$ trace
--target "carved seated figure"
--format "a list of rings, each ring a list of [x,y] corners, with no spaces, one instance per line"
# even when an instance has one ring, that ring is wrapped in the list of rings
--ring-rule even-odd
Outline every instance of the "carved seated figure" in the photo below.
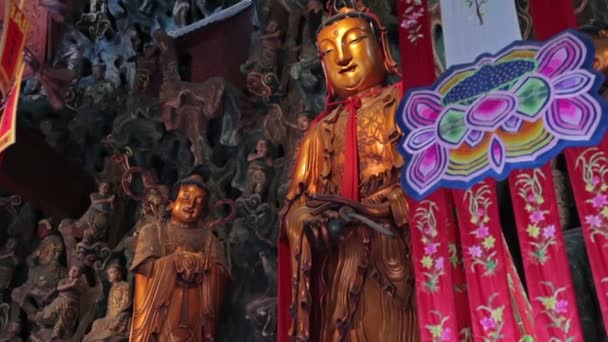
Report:
[[[273,166],[273,160],[269,152],[268,140],[261,139],[257,141],[255,152],[248,155],[247,159],[248,163],[247,180],[247,186],[244,192],[244,196],[250,196],[254,194],[259,194],[264,200],[271,178],[270,179]]]
[[[139,229],[138,241],[131,269],[136,272],[133,320],[130,335],[130,341],[138,342],[163,341],[214,341],[224,292],[229,278],[229,273],[223,250],[218,239],[211,230],[216,223],[203,221],[207,205],[208,191],[201,177],[194,175],[180,181],[177,197],[167,208],[171,214],[170,220],[157,220],[147,223]]]
[[[85,88],[83,96],[83,101],[82,106],[88,106],[103,105],[109,101],[114,92],[115,88],[113,83],[106,79],[105,72],[106,74],[106,65],[100,61],[92,67],[92,71],[94,80],[93,83]]]
[[[22,285],[14,289],[11,294],[12,299],[11,310],[11,321],[17,325],[22,311],[27,315],[28,319],[32,320],[36,312],[41,308],[49,304],[56,292],[59,281],[65,277],[66,271],[65,267],[59,263],[59,259],[63,252],[63,244],[60,238],[54,234],[44,239],[34,253],[27,258],[27,264],[29,268],[27,281]]]
[[[61,280],[57,287],[58,295],[50,304],[35,314],[34,321],[40,325],[40,329],[30,338],[35,341],[46,341],[58,339],[67,339],[71,338],[76,329],[79,318],[80,304],[80,299],[82,287],[81,278],[83,269],[79,266],[72,266],[69,271],[67,278]]]
[[[16,251],[18,242],[15,238],[8,238],[4,246],[0,250],[0,304],[4,298],[4,292],[10,287],[15,269],[18,265],[19,261],[16,255]]]
[[[99,183],[98,192],[90,194],[90,206],[80,219],[77,220],[73,225],[68,224],[69,220],[64,220],[60,226],[60,229],[64,235],[71,232],[63,232],[66,228],[71,227],[72,229],[71,234],[76,238],[82,238],[87,230],[91,229],[88,233],[91,237],[99,234],[93,234],[101,229],[101,228],[93,226],[102,224],[102,217],[105,217],[106,224],[112,213],[115,196],[110,189],[110,184],[103,181]]]
[[[108,301],[106,315],[93,323],[91,330],[84,338],[82,342],[104,342],[128,340],[129,331],[131,300],[129,283],[124,280],[124,268],[118,263],[111,263],[107,270],[107,278],[111,285],[108,295]]]

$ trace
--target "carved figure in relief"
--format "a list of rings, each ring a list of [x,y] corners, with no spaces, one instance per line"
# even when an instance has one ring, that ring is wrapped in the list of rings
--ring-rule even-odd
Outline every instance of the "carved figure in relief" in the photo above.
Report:
[[[247,76],[247,88],[251,94],[266,99],[276,91],[280,85],[277,67],[279,60],[279,52],[281,48],[281,37],[283,33],[280,29],[277,21],[270,21],[266,28],[264,33],[260,38],[260,42],[256,52],[253,57],[247,60],[241,67],[241,72]]]
[[[108,295],[108,304],[105,316],[95,321],[92,326],[91,331],[84,337],[83,342],[105,342],[124,341],[128,340],[130,319],[131,296],[129,283],[124,280],[124,269],[119,263],[115,262],[110,264],[107,269],[107,278],[111,285]]]
[[[34,321],[39,324],[41,329],[31,338],[36,341],[46,341],[60,339],[68,339],[72,337],[75,332],[79,320],[80,300],[82,285],[81,281],[82,271],[81,266],[73,265],[68,272],[68,277],[60,281],[57,287],[58,295],[50,304],[35,314]]]
[[[13,238],[8,238],[0,251],[0,303],[4,302],[4,297],[5,291],[9,289],[13,278],[13,274],[16,268],[19,264],[19,260],[16,254],[18,243],[17,239]]]
[[[187,26],[190,22],[189,21],[191,10],[191,4],[190,0],[176,0],[173,9],[173,17],[176,25],[179,27]]]
[[[85,231],[87,235],[87,243],[91,244],[103,238],[110,217],[112,213],[115,197],[111,190],[109,182],[101,181],[98,187],[98,192],[90,194],[90,203],[89,207],[82,217],[73,223],[71,223],[71,219],[66,219],[62,221],[59,228],[63,235],[67,234],[79,239],[84,237]]]
[[[279,281],[292,281],[291,328],[288,333],[297,341],[406,342],[419,340],[414,298],[413,268],[409,252],[407,208],[406,198],[400,186],[400,168],[405,164],[397,149],[402,134],[395,122],[395,113],[402,94],[399,85],[386,85],[388,72],[398,73],[389,51],[384,29],[372,12],[344,8],[321,25],[317,34],[317,43],[328,82],[328,90],[332,103],[322,119],[309,129],[300,146],[291,184],[288,189],[282,214],[282,237],[289,247],[291,258],[280,262],[290,262],[292,273]]]
[[[271,174],[273,170],[273,160],[269,151],[269,142],[264,139],[259,139],[256,144],[256,148],[254,153],[250,153],[247,158],[248,164],[247,174],[248,178],[247,186],[244,192],[244,196],[249,196],[254,194],[258,194],[264,198],[268,189],[271,178]]]
[[[64,250],[61,238],[55,235],[50,235],[43,240],[35,251],[26,260],[28,267],[28,277],[26,282],[22,285],[14,289],[11,294],[12,301],[11,308],[11,321],[18,325],[21,312],[24,312],[31,321],[34,317],[34,314],[41,308],[49,304],[53,298],[57,288],[59,281],[65,277],[66,271],[65,267],[59,263],[59,259]]]
[[[176,199],[169,204],[170,219],[145,223],[139,230],[137,245],[131,268],[136,273],[135,280],[134,311],[130,336],[130,341],[214,341],[224,293],[230,279],[230,275],[222,246],[212,230],[216,226],[234,218],[234,208],[230,218],[211,222],[207,221],[206,209],[208,196],[207,188],[200,176],[194,175],[180,181]]]
[[[111,99],[115,89],[115,86],[105,77],[106,67],[103,62],[99,62],[92,67],[94,82],[90,85],[86,87],[83,95],[83,99],[82,106],[106,105],[109,100]]]

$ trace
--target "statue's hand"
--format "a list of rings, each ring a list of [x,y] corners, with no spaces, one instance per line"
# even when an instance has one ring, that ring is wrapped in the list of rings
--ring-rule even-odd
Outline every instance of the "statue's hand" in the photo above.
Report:
[[[313,247],[330,249],[335,239],[341,237],[344,225],[344,223],[339,216],[337,211],[330,209],[326,209],[317,215],[313,215],[304,220],[303,225],[305,234]]]
[[[199,283],[201,279],[204,266],[204,259],[201,254],[187,251],[180,247],[174,252],[175,258],[174,259],[176,270],[180,279],[188,283]]]

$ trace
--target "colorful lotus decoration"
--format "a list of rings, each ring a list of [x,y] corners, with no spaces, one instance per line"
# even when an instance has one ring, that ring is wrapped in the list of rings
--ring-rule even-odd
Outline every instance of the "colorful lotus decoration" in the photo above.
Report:
[[[399,108],[397,120],[405,135],[399,150],[408,162],[402,173],[402,184],[407,193],[419,201],[440,187],[466,189],[489,176],[502,181],[514,169],[541,167],[567,147],[596,145],[602,137],[608,124],[605,113],[608,105],[597,93],[603,77],[591,69],[595,49],[587,38],[574,31],[567,31],[543,44],[518,40],[495,55],[482,55],[475,63],[451,67],[432,87],[413,89],[406,94]]]

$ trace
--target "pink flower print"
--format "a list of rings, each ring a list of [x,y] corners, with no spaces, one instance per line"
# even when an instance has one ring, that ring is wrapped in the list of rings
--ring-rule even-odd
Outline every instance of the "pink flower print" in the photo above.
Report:
[[[592,183],[595,187],[596,186],[601,183],[601,180],[598,176],[594,176],[592,179]]]
[[[489,230],[488,226],[484,225],[480,226],[479,226],[477,230],[474,231],[474,234],[476,234],[478,238],[483,239],[489,236]]]
[[[602,194],[598,194],[592,199],[593,207],[598,208],[603,208],[607,203],[608,205],[608,196]]]
[[[532,213],[529,218],[532,223],[536,224],[544,220],[544,213],[540,211],[537,210]]]
[[[556,230],[555,229],[555,225],[550,225],[546,227],[545,227],[543,231],[543,237],[546,239],[553,238],[555,235]]]
[[[401,27],[406,29],[410,29],[414,27],[415,26],[417,22],[416,21],[406,17],[407,18],[404,18],[401,24]]]
[[[473,247],[469,247],[468,250],[469,254],[473,257],[480,258],[482,254],[482,250],[480,246],[471,246]]]
[[[429,235],[431,235],[432,231],[432,229],[429,225],[425,225],[425,227],[423,229],[424,234]]]
[[[438,257],[435,261],[435,269],[439,271],[443,270],[444,268],[444,258],[442,257]]]
[[[492,329],[496,328],[496,323],[494,319],[490,317],[485,317],[481,319],[480,322],[483,327],[484,331],[492,330]]]
[[[568,301],[562,299],[557,302],[555,310],[558,313],[566,313],[568,310]]]
[[[600,227],[602,222],[600,217],[598,216],[600,215],[587,215],[585,218],[586,223],[594,227]]]
[[[536,203],[536,195],[532,193],[527,196],[528,201],[531,203]]]
[[[440,244],[436,243],[430,243],[426,245],[425,244],[424,253],[427,255],[434,255],[437,251],[438,245]]]
[[[481,209],[481,208],[477,210],[477,216],[480,217],[484,216],[485,214],[485,213],[484,209]]]
[[[452,333],[451,328],[448,327],[443,330],[441,337],[442,341],[451,341],[452,339]]]

